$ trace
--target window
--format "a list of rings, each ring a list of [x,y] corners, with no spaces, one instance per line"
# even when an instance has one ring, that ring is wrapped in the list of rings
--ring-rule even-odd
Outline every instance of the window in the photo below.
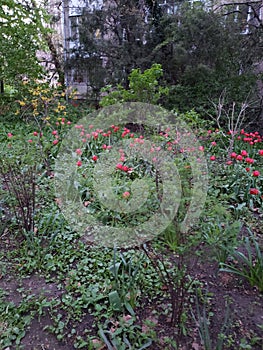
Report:
[[[77,41],[79,38],[79,20],[80,16],[71,16],[70,19],[70,40],[73,41]]]
[[[263,9],[261,1],[247,2],[242,4],[240,1],[237,5],[234,1],[230,4],[225,4],[226,8],[225,15],[226,13],[227,17],[232,16],[233,20],[240,25],[240,30],[242,34],[249,34],[252,26],[256,27],[259,26],[262,20],[262,13]]]

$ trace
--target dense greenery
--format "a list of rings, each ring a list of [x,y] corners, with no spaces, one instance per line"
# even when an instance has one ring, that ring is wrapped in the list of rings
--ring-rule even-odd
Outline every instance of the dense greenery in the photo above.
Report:
[[[60,86],[53,88],[42,80],[43,74],[35,55],[45,41],[49,45],[43,23],[44,15],[33,1],[20,3],[12,0],[4,0],[0,6],[1,79],[8,88],[1,96],[0,113],[0,349],[44,348],[130,350],[167,350],[192,349],[221,350],[262,349],[263,265],[262,235],[263,197],[263,135],[260,129],[251,131],[249,121],[260,112],[256,87],[255,63],[260,59],[261,25],[250,27],[249,36],[241,34],[240,22],[235,22],[235,13],[223,17],[198,5],[193,7],[179,0],[176,13],[167,14],[157,2],[114,0],[106,11],[83,12],[83,21],[79,33],[82,47],[75,46],[67,66],[87,75],[91,94],[84,102],[76,99],[76,95]],[[95,94],[98,110],[89,103]]]
[[[229,101],[243,102],[248,99],[253,100],[254,106],[253,113],[259,113],[260,98],[256,89],[256,80],[260,78],[255,72],[255,68],[261,56],[262,42],[262,26],[248,24],[249,35],[244,35],[239,21],[234,20],[233,15],[223,16],[222,11],[214,12],[199,4],[191,5],[187,2],[178,2],[175,13],[167,15],[163,7],[156,5],[152,7],[147,2],[131,1],[116,1],[108,8],[91,12],[83,10],[81,23],[79,25],[79,38],[71,52],[72,58],[68,62],[68,67],[77,69],[89,86],[89,93],[95,93],[97,99],[100,88],[107,84],[115,85],[122,84],[124,88],[128,88],[128,76],[133,69],[145,70],[155,63],[162,64],[167,87],[171,88],[169,96],[162,101],[167,108],[185,111],[194,108],[200,112],[207,114],[211,109],[211,101],[216,101],[222,92],[226,89]]]
[[[172,130],[159,130],[131,125],[136,131],[129,130],[126,125],[112,125],[104,129],[96,129],[94,114],[79,105],[68,104],[64,99],[64,91],[51,89],[45,84],[29,84],[27,92],[13,107],[6,111],[1,122],[1,154],[0,173],[2,181],[1,200],[2,222],[0,228],[0,297],[1,303],[0,344],[3,348],[14,346],[20,349],[35,319],[50,321],[45,328],[68,348],[100,349],[106,346],[110,349],[178,349],[183,345],[189,347],[194,343],[212,350],[216,346],[220,349],[261,349],[260,323],[251,330],[247,324],[245,334],[234,326],[240,321],[237,315],[230,317],[227,304],[224,320],[213,311],[213,301],[216,297],[198,274],[192,274],[197,263],[214,264],[216,280],[219,284],[221,273],[238,275],[235,289],[244,292],[244,288],[258,296],[257,308],[261,310],[260,292],[263,288],[261,235],[262,223],[258,218],[262,215],[262,161],[263,157],[262,138],[259,132],[249,133],[234,124],[235,130],[208,128],[207,123],[194,111],[176,115],[177,120],[187,121],[200,143],[198,152],[206,159],[210,181],[204,210],[195,225],[186,232],[181,230],[181,223],[188,209],[193,193],[194,180],[191,160],[196,151],[186,141],[184,150],[180,148],[180,138],[187,141],[190,135],[176,132],[175,137]],[[62,182],[65,193],[70,193],[72,185],[81,199],[77,208],[87,215],[91,215],[103,225],[122,230],[124,240],[128,229],[143,225],[161,204],[164,187],[153,162],[149,163],[148,154],[167,156],[176,166],[182,188],[182,196],[178,212],[168,227],[150,242],[126,249],[97,246],[85,238],[61,213],[58,207],[63,199],[54,185],[56,160],[66,134],[75,122],[74,132],[81,147],[71,149],[69,154],[77,176],[70,183],[67,178],[71,165],[65,168],[65,178]],[[151,91],[158,96],[158,84],[153,84],[163,71],[155,64],[150,70],[142,73],[137,70],[130,77],[131,87],[125,93],[122,88],[112,98],[131,101],[144,96],[138,93],[143,83],[144,93]],[[140,187],[139,200],[145,203],[134,213],[119,212],[118,208],[126,208],[137,194],[133,184],[143,179],[148,187]],[[109,174],[113,193],[119,202],[119,207],[112,207],[112,201],[101,200],[100,190]],[[35,285],[54,288],[54,295],[32,291],[25,282],[32,279]],[[15,283],[12,276],[19,282],[17,306],[9,300],[15,297],[5,283]],[[149,140],[152,148],[141,158],[128,149],[146,150]],[[211,327],[215,318],[220,324],[220,330]],[[107,156],[115,157],[110,170]],[[112,103],[109,94],[104,100],[105,106]],[[119,150],[120,142],[126,142],[126,149]],[[80,117],[89,115],[87,126]],[[70,213],[73,218],[78,216],[78,210]],[[220,283],[220,299],[224,289]],[[193,338],[194,329],[200,333]],[[150,194],[145,197],[146,189]]]
[[[0,45],[1,49],[0,56],[0,81],[13,85],[17,79],[30,78],[40,78],[41,71],[41,67],[36,56],[37,51],[45,48],[44,44],[43,35],[49,31],[44,25],[45,21],[47,21],[47,17],[43,8],[37,7],[34,1],[28,1],[2,0],[0,8],[0,22],[1,26],[0,33]]]

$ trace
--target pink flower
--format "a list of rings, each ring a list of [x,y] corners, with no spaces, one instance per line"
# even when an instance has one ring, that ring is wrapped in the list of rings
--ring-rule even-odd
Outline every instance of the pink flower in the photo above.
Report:
[[[107,149],[107,145],[105,144],[103,144],[102,147],[102,149],[106,150]]]
[[[69,121],[67,121],[67,125],[70,125],[72,123]]]
[[[128,128],[127,130],[123,131],[121,135],[122,138],[124,138],[129,132]]]
[[[83,127],[83,125],[75,125],[75,128],[78,129],[82,129]]]
[[[8,135],[7,133],[8,138],[12,138],[13,136],[13,134],[9,132]]]
[[[92,132],[92,137],[93,135],[94,139],[97,139],[99,134],[97,133],[99,132]]]
[[[122,196],[124,197],[122,198],[128,198],[130,196],[130,192],[126,191],[125,191]]]
[[[259,150],[258,154],[261,156],[263,156],[263,149],[261,150]]]
[[[53,130],[52,133],[52,135],[57,135],[58,131],[57,133],[57,130]]]
[[[243,159],[242,155],[237,155],[236,160],[240,161],[244,160]]]
[[[122,170],[125,172],[128,172],[129,171],[129,167],[127,166],[122,166]]]
[[[245,159],[246,163],[251,164],[255,163],[254,162],[254,159],[248,157]]]
[[[199,146],[199,150],[202,151],[204,151],[204,146]]]
[[[59,144],[57,143],[60,142],[56,139],[53,141],[53,145]]]
[[[119,163],[116,165],[116,167],[117,169],[122,170],[123,165]]]
[[[79,162],[78,160],[76,164],[78,167],[82,166],[82,162],[79,160]]]
[[[31,139],[29,139],[28,142],[31,143],[34,141]]]
[[[216,160],[216,155],[215,157],[214,155],[210,157],[211,162],[212,161]]]
[[[121,171],[128,172],[132,170],[132,169],[127,166],[123,165],[120,163],[119,162],[116,166],[116,169],[123,170]]]
[[[75,153],[76,152],[79,156],[80,155],[82,154],[82,150],[80,149],[76,149]]]
[[[234,152],[232,152],[230,156],[232,158],[236,158],[237,156],[238,155]]]
[[[216,146],[217,143],[214,141],[212,142],[211,143],[212,146]]]
[[[253,174],[252,174],[254,177],[258,177],[260,174],[261,173],[257,170],[253,171]]]
[[[98,156],[94,155],[92,156],[92,160],[96,162],[98,160]]]
[[[228,165],[232,165],[232,161],[227,161],[226,164]]]
[[[246,150],[242,150],[241,153],[242,156],[248,156],[248,154]]]
[[[259,194],[259,190],[255,188],[251,188],[250,190],[250,194],[253,195],[258,195]]]
[[[36,131],[34,131],[33,134],[34,136],[38,136],[38,132]]]

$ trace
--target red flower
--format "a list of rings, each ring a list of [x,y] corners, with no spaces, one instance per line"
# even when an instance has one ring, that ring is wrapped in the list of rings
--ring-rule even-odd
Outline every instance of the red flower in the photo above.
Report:
[[[56,139],[53,141],[53,145],[56,145],[59,141]]]
[[[216,160],[216,155],[215,157],[214,155],[210,157],[211,162],[212,161]]]
[[[254,163],[254,159],[248,157],[244,160],[249,164],[253,164]]]
[[[38,136],[38,132],[36,131],[34,131],[33,134],[34,136]]]
[[[125,172],[128,172],[132,170],[132,169],[127,166],[123,165],[119,163],[116,165],[116,168]]]
[[[258,177],[260,174],[261,173],[257,170],[256,170],[254,171],[253,172],[253,176]]]
[[[248,172],[251,170],[249,169],[251,168],[247,167],[244,169]]]
[[[244,160],[243,159],[242,155],[237,155],[236,160],[240,161]]]
[[[98,138],[99,134],[98,132],[93,132],[91,133],[94,139],[96,140]]]
[[[237,154],[234,152],[231,153],[231,158],[236,158]]]
[[[250,194],[253,195],[258,195],[259,194],[259,190],[255,188],[251,188],[250,190]]]
[[[82,164],[83,163],[79,160],[80,161],[77,161],[76,165],[80,167]]]
[[[125,172],[128,172],[129,170],[130,169],[126,166],[122,166],[122,170]]]
[[[96,162],[98,160],[98,156],[94,155],[92,156],[92,160]]]
[[[263,149],[261,150],[259,150],[258,154],[261,156],[263,156]]]
[[[122,170],[123,165],[119,163],[116,165],[116,167],[117,169]]]
[[[248,156],[248,154],[246,150],[242,150],[241,153],[242,156]]]

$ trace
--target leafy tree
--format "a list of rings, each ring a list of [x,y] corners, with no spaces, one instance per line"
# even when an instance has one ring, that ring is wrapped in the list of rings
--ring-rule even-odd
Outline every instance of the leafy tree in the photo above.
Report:
[[[195,108],[199,111],[203,112],[211,107],[210,100],[218,99],[223,90],[227,90],[230,101],[244,101],[255,88],[256,76],[252,66],[257,60],[258,55],[256,47],[252,48],[247,37],[240,32],[240,26],[238,22],[228,20],[220,13],[205,10],[202,6],[190,6],[184,4],[175,15],[164,16],[159,23],[159,30],[162,34],[162,41],[155,47],[154,54],[156,62],[162,63],[166,79],[172,87],[168,107],[177,108],[183,111]]]
[[[0,7],[0,45],[1,49],[0,54],[0,81],[2,81],[2,92],[3,90],[3,82],[12,83],[19,77],[38,77],[42,70],[35,53],[43,47],[42,34],[48,31],[44,26],[44,22],[46,18],[44,12],[40,7],[36,7],[33,1],[29,0],[2,0]]]
[[[151,59],[151,54],[154,40],[153,23],[153,16],[157,19],[158,12],[151,1],[127,0],[115,0],[106,4],[102,9],[93,11],[86,9],[82,10],[81,23],[79,27],[79,40],[71,52],[71,58],[67,63],[68,70],[73,67],[88,76],[88,87],[98,95],[101,88],[106,84],[113,84],[122,83],[126,89],[129,85],[128,76],[133,69],[138,68],[145,69],[150,67],[153,62]]]
[[[110,85],[105,87],[102,91],[103,93],[107,93],[101,100],[100,104],[103,106],[114,104],[118,102],[140,102],[156,104],[159,102],[161,97],[168,94],[170,88],[164,87],[160,84],[160,81],[163,76],[163,72],[162,68],[160,64],[153,64],[151,68],[147,69],[142,73],[139,68],[132,70],[128,78],[129,82],[129,88],[125,89],[120,83],[116,89],[112,91],[112,86]]]

